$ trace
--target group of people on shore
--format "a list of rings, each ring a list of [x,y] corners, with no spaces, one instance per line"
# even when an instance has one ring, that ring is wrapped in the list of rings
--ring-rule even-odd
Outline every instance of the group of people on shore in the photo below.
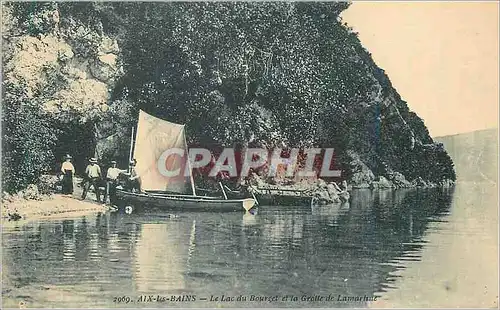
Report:
[[[116,191],[119,184],[119,176],[123,175],[127,176],[126,185],[126,189],[133,191],[141,191],[141,183],[140,178],[136,170],[137,161],[134,159],[130,161],[128,170],[118,169],[116,160],[111,160],[111,166],[108,168],[105,176],[101,173],[101,169],[97,162],[97,158],[90,158],[84,173],[82,182],[83,192],[81,197],[82,201],[86,198],[87,194],[91,187],[94,189],[98,202],[101,202],[101,185],[105,185],[104,198],[101,203],[107,204],[108,195],[111,206],[116,203]],[[65,159],[61,166],[62,182],[62,193],[68,195],[73,194],[74,188],[74,183],[75,169],[72,163],[72,157],[66,154]]]

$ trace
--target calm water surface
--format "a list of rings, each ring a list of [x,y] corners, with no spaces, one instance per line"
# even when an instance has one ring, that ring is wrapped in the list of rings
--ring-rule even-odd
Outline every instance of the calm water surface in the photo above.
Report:
[[[157,212],[129,215],[120,213],[98,214],[78,218],[35,222],[17,226],[8,225],[3,228],[3,288],[4,306],[16,308],[21,300],[31,307],[260,307],[365,307],[367,302],[338,302],[338,296],[381,296],[393,287],[397,279],[397,271],[403,268],[408,261],[420,260],[423,247],[429,246],[425,236],[432,231],[439,233],[441,223],[446,223],[454,201],[453,190],[405,190],[373,192],[369,190],[354,191],[350,204],[320,207],[260,207],[256,215],[237,213],[179,213]],[[195,295],[197,301],[137,303],[140,295],[170,296]],[[210,301],[211,296],[246,296],[248,301],[229,302]],[[279,295],[279,302],[250,302],[250,295],[263,296]],[[303,295],[335,296],[333,301],[300,301]],[[128,296],[135,302],[127,304],[114,302],[115,297]],[[298,301],[280,301],[285,294],[298,297]]]

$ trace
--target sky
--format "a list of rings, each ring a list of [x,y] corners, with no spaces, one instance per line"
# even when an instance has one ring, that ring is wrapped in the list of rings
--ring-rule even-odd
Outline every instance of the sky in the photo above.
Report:
[[[495,1],[483,2],[401,2],[391,1],[383,2],[355,1],[348,10],[342,13],[343,20],[357,32],[363,45],[371,54],[378,66],[385,70],[394,86],[403,99],[408,102],[409,107],[423,119],[431,135],[435,137],[498,127],[499,83],[499,35],[498,31],[499,13],[499,3]]]

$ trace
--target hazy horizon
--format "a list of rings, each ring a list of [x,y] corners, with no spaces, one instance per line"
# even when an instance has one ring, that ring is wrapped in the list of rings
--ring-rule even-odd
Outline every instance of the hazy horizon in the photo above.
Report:
[[[437,136],[430,136],[434,139],[443,137],[447,137],[460,135],[464,135],[476,132],[485,131],[492,131],[494,130],[498,132],[499,128],[497,127],[491,127],[489,128],[479,129],[463,132],[453,133],[445,135]]]

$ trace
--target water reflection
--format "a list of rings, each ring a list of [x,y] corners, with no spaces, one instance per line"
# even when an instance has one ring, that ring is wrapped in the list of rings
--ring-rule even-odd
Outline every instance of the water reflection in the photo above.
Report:
[[[312,214],[319,222],[324,223],[329,226],[334,226],[338,225],[338,220],[341,215],[345,215],[350,209],[350,203],[346,203],[329,205],[320,205],[311,207]]]
[[[185,282],[184,275],[189,256],[192,255],[194,245],[195,231],[195,222],[181,221],[169,221],[166,223],[143,223],[140,236],[135,249],[135,261],[136,269],[135,280],[138,292],[143,293],[168,293],[172,291],[181,290],[185,289]]]
[[[437,190],[414,190],[380,191],[361,190],[353,193],[350,203],[308,208],[260,207],[259,214],[224,213],[218,214],[196,213],[126,215],[117,213],[88,216],[73,220],[45,221],[4,229],[4,281],[9,288],[4,293],[5,302],[17,305],[21,291],[28,292],[31,307],[84,307],[88,306],[105,307],[113,306],[112,297],[127,294],[135,297],[141,294],[193,294],[199,296],[195,303],[169,303],[168,307],[177,306],[215,307],[216,303],[200,301],[200,297],[220,294],[229,295],[316,295],[369,296],[382,293],[393,285],[396,271],[404,266],[405,261],[419,259],[420,250],[426,243],[424,236],[430,222],[444,221],[452,200],[452,192]],[[366,303],[313,303],[299,302],[258,303],[246,301],[226,305],[254,307],[282,306],[361,307]],[[52,292],[68,288],[56,298]],[[69,294],[75,298],[60,298]]]
[[[74,223],[72,220],[62,221],[62,225],[63,247],[62,252],[63,260],[66,261],[71,261],[75,260],[75,256],[76,248],[74,230]],[[40,231],[41,230],[41,226],[39,226]],[[57,254],[60,251],[56,251]]]
[[[255,214],[251,214],[253,213],[246,212],[243,216],[242,221],[242,225],[245,226],[253,226],[258,224],[258,220],[257,222],[258,216]]]

